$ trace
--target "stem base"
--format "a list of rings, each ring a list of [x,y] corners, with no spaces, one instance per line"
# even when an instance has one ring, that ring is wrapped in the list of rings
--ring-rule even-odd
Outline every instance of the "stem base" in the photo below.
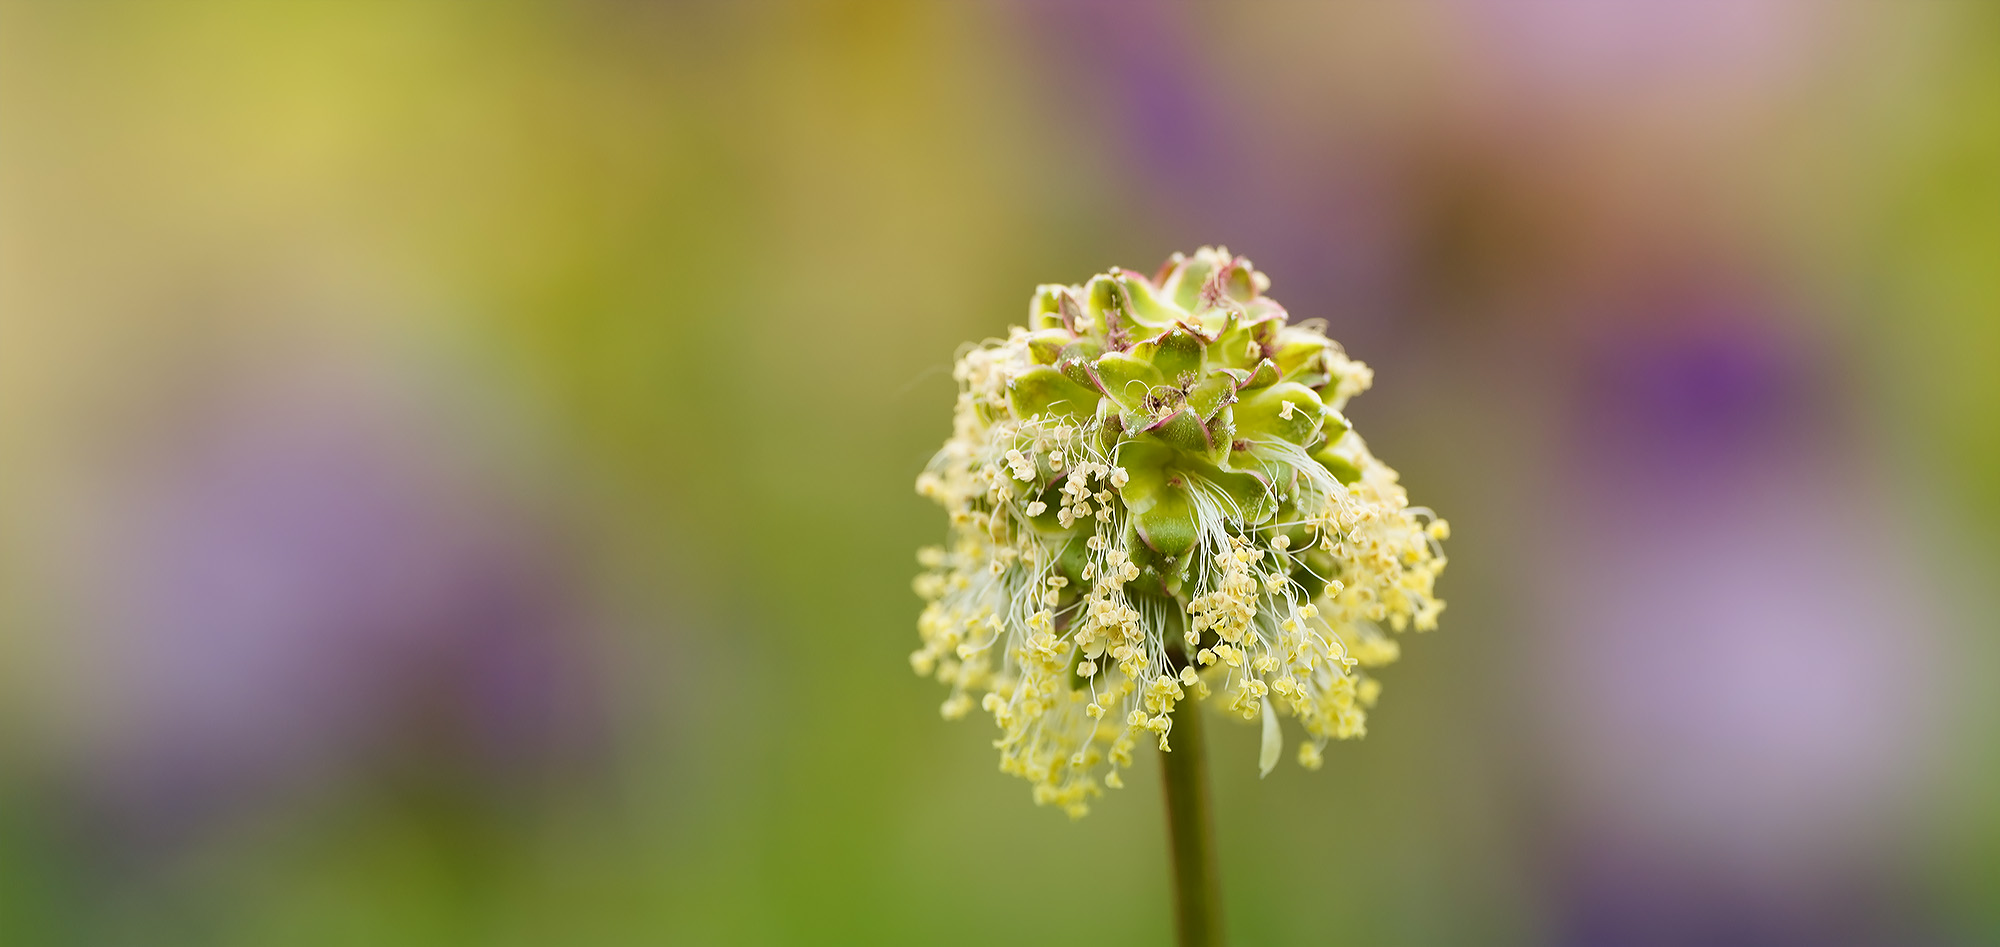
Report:
[[[1220,947],[1225,943],[1221,914],[1222,903],[1216,853],[1203,724],[1199,702],[1192,698],[1180,701],[1172,712],[1172,725],[1169,735],[1171,749],[1160,754],[1165,806],[1171,848],[1178,941],[1181,947]]]

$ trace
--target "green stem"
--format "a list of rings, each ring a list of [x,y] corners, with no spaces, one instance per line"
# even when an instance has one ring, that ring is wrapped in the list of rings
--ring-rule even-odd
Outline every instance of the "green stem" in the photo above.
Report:
[[[1221,895],[1212,817],[1202,716],[1199,702],[1191,697],[1175,705],[1169,737],[1171,749],[1161,754],[1163,784],[1173,866],[1178,942],[1182,947],[1221,947],[1225,942],[1221,917]]]

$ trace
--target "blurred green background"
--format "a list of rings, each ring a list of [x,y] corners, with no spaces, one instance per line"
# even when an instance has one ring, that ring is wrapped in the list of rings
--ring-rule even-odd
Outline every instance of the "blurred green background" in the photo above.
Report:
[[[1350,413],[1413,493],[1454,523],[1443,628],[1406,644],[1366,741],[1330,748],[1326,770],[1255,777],[1252,729],[1222,727],[1215,758],[1228,919],[1241,944],[2000,944],[2000,700],[1991,686],[2000,476],[2000,18],[1992,4],[1814,0],[1426,0],[1416,3],[239,3],[185,2],[0,3],[0,942],[11,944],[1130,944],[1168,940],[1165,844],[1150,768],[1075,824],[996,771],[988,723],[938,719],[939,687],[912,675],[914,549],[943,535],[912,479],[948,431],[953,351],[1023,319],[1030,289],[1219,242],[1256,260],[1295,317],[1319,317],[1379,378]]]

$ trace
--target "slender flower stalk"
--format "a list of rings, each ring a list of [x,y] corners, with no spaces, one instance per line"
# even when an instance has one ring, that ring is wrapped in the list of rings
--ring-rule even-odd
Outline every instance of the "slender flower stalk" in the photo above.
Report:
[[[1203,700],[1262,728],[1259,772],[1268,774],[1283,753],[1283,715],[1303,730],[1296,759],[1315,770],[1327,741],[1361,736],[1381,685],[1366,672],[1397,659],[1396,632],[1434,628],[1443,604],[1433,593],[1448,527],[1426,509],[1410,506],[1394,470],[1374,457],[1342,412],[1374,377],[1312,322],[1294,324],[1249,261],[1218,247],[1175,255],[1152,277],[1117,268],[1079,285],[1041,285],[1030,302],[1029,325],[961,352],[953,433],[917,480],[918,491],[946,508],[949,541],[920,551],[916,592],[927,601],[912,666],[951,688],[942,714],[961,718],[977,703],[999,726],[1000,769],[1030,781],[1034,799],[1080,817],[1105,790],[1121,787],[1139,740],[1151,738],[1163,753],[1185,943],[1214,943],[1220,920],[1197,713]]]
[[[1223,943],[1222,904],[1203,725],[1198,704],[1185,701],[1173,711],[1174,751],[1161,753],[1162,780],[1174,880],[1174,899],[1179,943],[1184,947],[1220,947]]]

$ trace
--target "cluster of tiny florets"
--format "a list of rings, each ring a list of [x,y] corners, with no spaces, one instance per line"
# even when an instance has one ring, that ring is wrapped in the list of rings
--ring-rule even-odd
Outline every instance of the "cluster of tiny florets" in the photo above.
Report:
[[[961,718],[977,703],[1000,727],[1001,768],[1033,782],[1035,800],[1081,815],[1105,787],[1117,788],[1141,739],[1169,750],[1172,712],[1182,700],[1213,698],[1227,711],[1265,724],[1261,768],[1267,773],[1282,751],[1278,715],[1295,717],[1304,731],[1298,762],[1317,769],[1327,741],[1361,736],[1381,685],[1364,671],[1397,659],[1396,631],[1434,628],[1443,604],[1433,593],[1448,527],[1426,510],[1409,506],[1395,471],[1374,457],[1340,412],[1350,398],[1368,388],[1373,374],[1312,325],[1293,325],[1248,260],[1205,247],[1191,256],[1176,255],[1153,277],[1116,269],[1079,286],[1042,286],[1031,305],[1030,326],[964,351],[953,372],[959,387],[952,435],[918,479],[918,491],[943,506],[951,520],[947,544],[922,550],[915,590],[926,602],[912,666],[950,687],[943,716]]]

